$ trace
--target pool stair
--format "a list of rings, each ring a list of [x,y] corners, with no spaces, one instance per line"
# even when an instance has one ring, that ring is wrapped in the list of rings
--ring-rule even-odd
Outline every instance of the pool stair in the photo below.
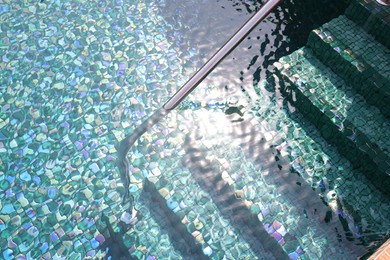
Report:
[[[370,105],[349,85],[332,71],[315,58],[313,52],[307,48],[303,48],[280,60],[276,65],[284,81],[283,91],[287,97],[320,131],[323,137],[330,143],[337,146],[338,150],[356,167],[361,169],[373,183],[379,189],[384,193],[389,193],[388,188],[390,184],[389,168],[390,162],[389,153],[390,121],[380,113],[377,108]]]
[[[356,24],[345,16],[341,16],[312,31],[309,36],[307,44],[321,62],[328,66],[339,76],[345,80],[356,89],[359,94],[363,95],[368,103],[377,106],[386,117],[390,117],[390,106],[388,105],[390,101],[390,50],[380,43],[374,40],[363,28]],[[390,29],[382,32],[385,35],[390,35]]]
[[[364,172],[369,180],[384,194],[390,195],[390,138],[390,105],[390,52],[388,45],[390,17],[387,11],[382,13],[378,10],[383,9],[374,1],[358,1],[349,7],[347,14],[336,18],[311,32],[306,46],[287,56],[283,57],[275,63],[276,71],[281,79],[281,90],[289,101],[318,128],[324,138],[331,144],[336,146],[341,154],[345,156],[354,166]],[[359,16],[354,14],[355,8],[367,14],[360,20]],[[378,12],[383,16],[377,17]]]

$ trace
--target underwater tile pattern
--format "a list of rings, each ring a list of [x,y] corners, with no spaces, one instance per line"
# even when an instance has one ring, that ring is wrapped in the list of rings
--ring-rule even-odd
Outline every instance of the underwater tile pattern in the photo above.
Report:
[[[390,203],[386,197],[372,185],[361,171],[354,169],[353,165],[344,158],[340,156],[335,147],[329,146],[325,140],[318,137],[318,130],[298,113],[286,113],[282,111],[275,113],[264,106],[260,104],[253,110],[258,118],[258,125],[261,127],[274,127],[281,130],[281,139],[277,140],[273,140],[275,148],[282,157],[289,160],[293,170],[308,184],[312,187],[322,200],[326,202],[340,217],[353,222],[348,224],[351,228],[354,237],[364,237],[364,233],[368,231],[366,224],[370,222],[370,227],[380,232],[388,229],[390,225],[389,219],[390,213]],[[299,127],[305,124],[305,128]],[[295,185],[301,186],[300,182]]]
[[[150,205],[141,199],[144,178],[152,180],[167,199],[167,205],[178,215],[185,213],[183,219],[192,235],[202,243],[204,253],[216,257],[223,256],[234,259],[251,253],[246,242],[233,232],[209,197],[189,175],[188,169],[178,163],[184,155],[183,145],[187,134],[194,129],[193,124],[214,110],[226,112],[233,99],[225,100],[215,86],[201,86],[208,91],[216,91],[219,102],[189,102],[141,137],[129,153],[131,165],[131,193],[135,196],[135,207],[143,216],[135,221],[128,206],[120,204],[124,188],[116,169],[117,152],[114,144],[127,134],[168,97],[193,68],[190,58],[195,54],[195,50],[178,48],[187,42],[158,15],[158,8],[150,1],[76,1],[18,2],[6,0],[0,6],[0,210],[0,257],[5,259],[52,258],[61,257],[72,259],[105,257],[112,254],[110,242],[113,238],[124,241],[125,252],[138,259],[181,259],[180,255],[151,212]],[[259,127],[267,140],[273,143],[282,156],[290,159],[292,167],[303,177],[301,185],[309,185],[330,205],[337,216],[345,221],[353,239],[366,239],[366,233],[382,234],[389,229],[389,205],[345,159],[325,144],[311,139],[306,131],[279,107],[260,83],[259,100],[249,100],[245,95],[240,97],[239,112],[253,115],[253,123]],[[342,253],[337,246],[328,247],[328,239],[310,218],[312,212],[299,211],[290,205],[300,205],[293,195],[282,196],[274,184],[268,184],[255,178],[255,172],[264,173],[252,159],[243,159],[246,153],[232,144],[230,136],[219,146],[221,130],[208,138],[205,134],[201,143],[209,149],[207,157],[217,156],[218,165],[231,165],[223,174],[232,184],[238,197],[253,202],[251,208],[267,226],[270,236],[282,246],[292,259],[325,256]],[[194,96],[194,100],[208,100],[211,96]],[[265,197],[262,201],[254,194],[254,190]],[[268,252],[264,252],[263,259],[272,259]],[[218,112],[214,117],[216,123],[221,116]],[[168,178],[174,182],[177,187],[167,183]],[[197,208],[195,201],[205,206]],[[192,113],[202,112],[197,118]]]
[[[243,161],[244,157],[239,151],[238,146],[232,146],[231,139],[226,133],[226,127],[230,129],[230,125],[224,125],[220,119],[226,116],[218,109],[223,107],[223,102],[218,102],[219,105],[210,103],[205,106],[191,102],[194,109],[182,111],[177,115],[177,122],[180,122],[180,128],[189,135],[195,135],[200,137],[189,137],[199,139],[202,141],[196,145],[200,148],[189,146],[190,154],[193,149],[201,149],[189,157],[193,158],[205,156],[204,161],[200,162],[206,166],[211,164],[213,168],[212,175],[217,179],[221,179],[221,183],[212,183],[217,186],[222,185],[225,183],[232,187],[236,198],[234,199],[244,200],[248,208],[248,213],[251,211],[257,215],[260,221],[259,224],[266,218],[264,226],[269,235],[269,239],[275,239],[285,250],[287,254],[291,254],[292,259],[299,257],[303,257],[304,252],[297,239],[292,237],[289,233],[286,237],[286,229],[284,225],[277,220],[281,220],[282,208],[287,210],[287,206],[275,204],[274,200],[277,198],[272,191],[277,187],[264,185],[264,182],[255,180],[261,177],[259,171],[255,170],[249,161]],[[193,122],[200,122],[205,121],[212,120],[218,120],[221,124],[219,127],[211,128],[203,128],[201,123],[193,126]],[[196,183],[189,185],[191,179],[187,179],[186,185],[181,185],[183,190],[187,186],[203,194],[201,188],[195,189]],[[181,175],[173,176],[169,180],[175,180],[179,177],[183,183],[183,170],[176,166],[174,171],[181,172]],[[268,253],[264,252],[262,258],[267,259],[273,259],[274,257]],[[264,195],[268,197],[268,201],[263,201],[264,205],[257,200]],[[235,257],[234,258],[246,256],[240,249],[238,255],[230,255]],[[250,167],[251,170],[245,171],[239,167]],[[182,168],[191,168],[191,165],[183,164]],[[268,203],[273,203],[274,207],[271,210]],[[187,148],[189,145],[187,142],[182,145]],[[254,182],[260,183],[253,188]],[[214,217],[210,211],[207,215]],[[219,228],[220,232],[226,228]],[[284,218],[289,216],[283,213]],[[249,199],[246,194],[251,194]],[[256,229],[256,224],[251,228]],[[227,254],[230,251],[225,249]],[[231,163],[234,167],[229,166]],[[276,213],[281,210],[280,214]],[[213,226],[212,230],[216,230]],[[172,181],[166,183],[172,183]]]
[[[374,187],[361,171],[354,169],[353,165],[344,158],[340,156],[335,147],[329,146],[324,139],[316,137],[317,129],[298,114],[291,114],[284,117],[279,114],[283,111],[275,113],[271,111],[265,116],[267,108],[263,104],[259,104],[258,122],[260,127],[269,127],[276,123],[276,128],[281,129],[281,140],[273,140],[275,148],[280,152],[280,157],[288,158],[292,167],[292,172],[298,173],[302,179],[295,182],[296,186],[302,187],[306,184],[313,188],[322,200],[327,203],[346,228],[345,239],[356,242],[360,240],[366,243],[371,240],[372,233],[385,235],[390,226],[389,218],[390,214],[390,204],[388,199]],[[286,229],[298,238],[306,255],[315,258],[322,257],[331,259],[340,254],[341,258],[346,259],[351,255],[343,255],[349,244],[343,246],[331,242],[334,234],[329,234],[329,230],[321,232],[321,225],[312,220],[311,210],[306,210],[311,224],[306,223],[307,219],[303,211],[294,212],[298,216],[286,224]],[[297,204],[296,200],[291,196],[280,196],[291,205]],[[307,233],[301,231],[306,227],[312,231]],[[302,209],[302,205],[296,205],[292,208]],[[326,234],[323,238],[318,234]],[[302,124],[307,126],[302,130]]]
[[[229,147],[229,150],[223,152],[222,146],[226,147],[225,143],[222,145],[214,146],[212,150],[207,151],[209,157],[216,157],[216,161],[220,163],[220,170],[222,173],[222,178],[234,189],[237,199],[244,199],[245,203],[252,213],[256,214],[261,223],[272,238],[276,240],[283,249],[292,259],[297,258],[304,259],[312,257],[323,254],[317,251],[317,247],[308,249],[308,252],[302,249],[310,247],[310,242],[306,236],[314,235],[311,239],[315,240],[324,248],[326,241],[320,239],[325,237],[325,232],[315,232],[312,227],[308,228],[310,222],[301,221],[296,219],[299,209],[291,204],[291,201],[278,191],[278,185],[271,183],[267,183],[264,177],[269,169],[256,168],[249,158],[246,158],[245,154],[236,147]],[[225,154],[227,152],[232,155],[233,160],[227,160]],[[293,230],[299,225],[300,230]],[[282,214],[285,210],[287,214]],[[323,234],[319,236],[313,234]]]
[[[296,211],[294,207],[290,207],[282,201],[276,202],[280,196],[268,189],[276,189],[276,186],[268,185],[266,190],[264,182],[258,180],[254,180],[260,184],[254,186],[253,180],[260,171],[252,164],[251,160],[243,160],[244,155],[238,151],[237,146],[231,146],[231,142],[227,137],[225,142],[221,143],[224,130],[218,127],[213,135],[201,133],[202,141],[211,150],[205,149],[207,157],[217,156],[219,159],[212,164],[226,165],[226,163],[234,165],[230,169],[232,173],[224,172],[223,177],[237,183],[236,193],[238,197],[244,196],[246,200],[251,201],[255,200],[257,202],[251,208],[254,212],[259,208],[263,209],[262,213],[258,213],[262,220],[266,219],[267,223],[273,224],[268,228],[277,241],[283,244],[292,256],[303,257],[305,252],[310,256],[315,257],[326,254],[324,250],[327,244],[324,230],[320,231],[313,229],[312,222],[307,220],[303,212]],[[194,129],[194,122],[198,122],[205,118],[221,117],[220,112],[215,115],[205,113],[205,109],[209,112],[222,107],[222,101],[219,105],[209,104],[202,108],[202,105],[196,105],[195,111],[191,110],[180,111],[175,119],[171,113],[164,125],[170,125],[172,129],[180,129],[180,131],[175,130],[166,136],[165,142],[175,143],[175,148],[169,153],[172,158],[164,157],[158,163],[152,162],[150,166],[143,170],[143,175],[153,182],[157,181],[157,188],[161,188],[158,183],[165,183],[165,188],[160,190],[163,195],[169,198],[174,195],[169,192],[172,188],[172,182],[179,182],[181,187],[174,197],[179,196],[181,189],[184,190],[188,189],[202,193],[196,183],[188,177],[185,179],[183,175],[186,170],[176,162],[184,155],[182,146],[184,142],[182,133],[201,132]],[[170,208],[176,205],[174,209],[179,215],[182,210],[178,199],[175,203],[167,199],[167,204]],[[291,235],[286,235],[286,230],[293,230],[299,226],[299,230],[293,232],[294,236],[298,236],[300,240],[292,239]],[[345,251],[345,249],[333,247],[332,251],[335,255]],[[158,144],[160,139],[153,135],[150,143]],[[280,238],[275,232],[271,232],[271,226],[276,228],[282,234]],[[169,182],[162,180],[168,175],[170,176],[171,172],[174,172]],[[139,159],[137,153],[132,154],[131,159],[135,161]],[[259,197],[266,197],[268,199],[258,202]],[[275,115],[273,115],[273,120],[282,121]],[[282,221],[287,217],[288,220],[286,225]],[[240,179],[232,179],[229,175],[235,178],[241,175]],[[306,226],[310,232],[302,231]],[[226,228],[221,228],[219,232],[225,232]],[[140,153],[148,154],[147,149]],[[211,210],[208,215],[214,218]],[[217,142],[221,145],[214,145],[213,142]],[[300,241],[305,246],[299,246]],[[172,127],[175,123],[179,127]],[[212,127],[206,131],[213,131]],[[269,111],[272,112],[272,107],[269,107]],[[242,170],[248,166],[248,170]],[[234,172],[240,172],[240,174],[234,174]],[[316,246],[312,246],[315,240]],[[288,208],[289,213],[285,214]],[[258,197],[256,194],[262,194]],[[293,197],[287,201],[293,200]],[[285,242],[283,236],[286,236]],[[140,147],[136,149],[144,149]],[[311,158],[307,158],[309,162]]]
[[[143,137],[149,138],[144,144],[141,136],[140,143],[131,148],[129,155],[131,166],[131,171],[135,174],[130,185],[130,189],[136,198],[142,196],[143,178],[147,178],[164,199],[167,207],[180,218],[181,222],[186,226],[186,230],[201,247],[204,255],[214,259],[221,259],[225,257],[232,259],[239,257],[254,259],[274,259],[270,252],[257,248],[258,252],[254,255],[251,249],[236,230],[232,230],[231,223],[220,214],[218,209],[207,193],[203,191],[193,177],[187,166],[179,162],[185,155],[184,149],[186,136],[193,127],[194,119],[192,110],[187,110],[187,105],[183,104],[185,114],[172,112],[154,128],[148,131]],[[158,156],[160,160],[150,160],[151,156]],[[161,137],[164,132],[165,136]]]
[[[144,258],[149,259],[163,258],[164,259],[184,259],[183,257],[172,244],[170,239],[167,233],[163,231],[160,225],[150,213],[150,209],[146,207],[142,200],[137,200],[135,204],[136,209],[142,214],[142,218],[122,236],[125,243],[126,249],[130,252],[133,257],[140,259]],[[130,212],[123,212],[120,219],[122,223],[127,223],[132,220],[132,216]],[[134,240],[136,236],[140,240]]]
[[[372,185],[361,171],[354,169],[353,165],[338,153],[335,147],[329,145],[323,138],[319,137],[317,128],[299,113],[290,111],[289,109],[283,110],[272,109],[272,100],[261,99],[252,109],[255,119],[251,122],[261,128],[263,132],[268,132],[274,129],[280,131],[280,138],[273,139],[274,145],[281,157],[288,158],[292,167],[319,195],[322,198],[333,207],[336,200],[343,200],[337,206],[336,212],[340,213],[344,211],[344,216],[353,215],[359,212],[365,220],[363,222],[375,224],[379,231],[389,229],[390,203],[387,198]],[[376,211],[375,209],[383,208],[383,212]],[[276,84],[271,81],[265,84]],[[364,232],[360,227],[360,233]]]
[[[278,201],[281,195],[277,193],[278,185],[267,184],[263,177],[263,169],[257,169],[239,148],[240,138],[239,136],[226,135],[226,131],[217,126],[217,131],[213,132],[203,133],[199,143],[197,144],[207,160],[209,165],[213,165],[216,169],[214,169],[214,175],[220,175],[222,182],[231,187],[235,195],[236,199],[245,201],[245,205],[252,213],[256,215],[259,221],[258,225],[263,225],[265,229],[271,238],[275,239],[288,255],[295,255],[303,259],[304,252],[300,243],[296,237],[292,235],[283,223],[289,223],[293,217],[291,213],[293,210],[291,205]],[[199,113],[193,113],[195,121],[201,121],[205,111],[199,111]],[[227,117],[220,112],[215,111],[214,113],[209,115],[211,121],[213,117]],[[213,142],[217,137],[213,135],[221,136],[219,135],[227,136],[224,138],[218,138],[218,142]],[[288,214],[277,214],[287,209],[291,209]],[[254,145],[257,145],[254,140],[258,140],[257,136],[252,136]],[[196,126],[196,131],[203,131]],[[225,126],[233,127],[225,122]],[[264,169],[265,172],[270,169]],[[232,146],[232,139],[234,144]]]
[[[179,62],[179,54],[183,58],[192,56],[190,52],[178,53],[176,46],[186,42],[178,35],[168,41],[170,27],[158,14],[158,9],[152,1],[139,1],[125,2],[119,1],[4,1],[0,6],[0,187],[0,246],[2,259],[44,258],[65,257],[70,258],[99,257],[99,253],[106,254],[103,244],[110,236],[105,236],[108,224],[101,221],[101,216],[107,215],[115,233],[123,230],[118,225],[127,205],[121,205],[123,188],[116,169],[116,154],[115,143],[142,121],[143,117],[157,107],[172,88],[176,88],[186,75]],[[154,247],[137,242],[132,248],[131,255],[141,258],[156,255],[159,251],[150,252]],[[132,231],[125,234],[127,241],[143,241],[144,232]],[[146,221],[145,228],[154,228],[153,221]],[[162,242],[167,244],[167,251],[175,254],[168,241]],[[148,212],[144,210],[144,218],[148,220]]]
[[[288,56],[282,58],[276,66],[285,79],[291,82],[296,95],[296,102],[300,109],[306,113],[310,111],[311,115],[308,115],[313,122],[321,129],[323,136],[337,145],[342,152],[344,148],[345,153],[354,153],[353,157],[358,157],[361,150],[364,153],[362,158],[351,159],[356,162],[366,157],[372,160],[364,162],[369,166],[365,166],[363,162],[360,166],[364,168],[372,175],[374,184],[382,188],[383,192],[387,192],[387,185],[382,184],[388,182],[387,172],[389,169],[389,137],[390,133],[389,120],[382,116],[378,109],[372,106],[367,105],[364,99],[359,95],[341,79],[335,75],[332,71],[324,66],[313,57],[313,53],[309,49],[303,48]],[[371,169],[370,163],[377,168]]]
[[[337,238],[343,241],[354,241],[350,244],[367,244],[374,240],[373,236],[385,236],[390,226],[389,221],[390,211],[389,202],[368,180],[361,171],[355,169],[346,159],[339,155],[335,148],[328,145],[322,138],[318,137],[318,131],[298,114],[291,114],[280,108],[275,101],[275,97],[266,92],[266,84],[272,84],[272,79],[267,79],[271,82],[260,82],[258,92],[259,96],[258,100],[249,100],[244,94],[236,99],[244,104],[236,104],[235,97],[227,98],[225,94],[215,86],[202,84],[194,93],[189,96],[190,101],[183,104],[177,114],[170,114],[168,125],[173,129],[180,129],[169,134],[168,142],[176,147],[169,155],[176,156],[179,161],[184,155],[183,148],[179,148],[185,144],[186,135],[196,132],[196,138],[204,145],[207,156],[211,161],[226,167],[231,164],[231,172],[225,171],[222,176],[236,189],[237,198],[253,199],[253,189],[266,197],[270,191],[270,195],[261,206],[257,203],[260,209],[273,208],[266,221],[274,223],[278,227],[284,227],[290,234],[283,236],[283,240],[275,234],[274,239],[278,241],[285,241],[287,245],[293,241],[293,246],[287,249],[292,259],[311,257],[317,258],[321,256],[331,258],[338,254],[342,255],[341,259],[354,259],[353,254],[345,255],[346,247],[331,243]],[[293,169],[292,173],[298,172],[302,180],[295,184],[300,187],[307,185],[313,188],[322,200],[327,203],[334,215],[332,219],[336,219],[344,226],[339,229],[340,236],[333,237],[327,232],[319,233],[320,228],[311,219],[313,212],[309,211],[294,211],[300,205],[291,194],[285,195],[274,190],[276,186],[270,185],[253,185],[250,178],[246,177],[244,173],[250,175],[258,172],[263,173],[258,164],[250,159],[245,159],[245,153],[232,144],[235,139],[226,134],[227,125],[221,122],[221,115],[212,115],[212,113],[223,111],[228,114],[230,104],[234,102],[237,114],[254,115],[251,122],[259,127],[267,140],[272,142],[282,157],[288,158]],[[170,164],[164,162],[167,157],[161,157],[158,169],[165,174]],[[290,208],[295,218],[282,223],[279,218],[283,220],[288,216],[286,205],[296,205]],[[205,118],[207,123],[197,128]],[[301,230],[306,227],[310,230],[306,233]],[[291,239],[291,234],[295,236],[297,240]],[[302,129],[302,121],[306,128]],[[254,205],[254,211],[259,209]],[[361,254],[355,252],[357,256]],[[256,195],[254,200],[258,199]]]

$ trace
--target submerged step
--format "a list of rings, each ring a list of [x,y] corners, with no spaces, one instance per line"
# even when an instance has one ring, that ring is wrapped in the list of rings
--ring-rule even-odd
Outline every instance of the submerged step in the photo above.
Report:
[[[362,28],[343,15],[314,30],[310,34],[307,44],[321,61],[353,86],[360,94],[364,96],[369,103],[377,106],[385,116],[390,117],[390,106],[388,105],[390,101],[390,50],[378,42]]]
[[[376,40],[384,45],[390,49],[390,22],[389,18],[390,14],[390,10],[389,6],[384,6],[380,4],[375,0],[355,0],[347,9],[345,13],[348,18],[352,20],[356,23],[361,26],[369,33],[374,36]]]
[[[208,195],[203,191],[192,177],[190,172],[185,169],[176,168],[174,174],[167,173],[161,178],[150,177],[146,186],[147,190],[153,194],[153,197],[160,197],[160,201],[165,203],[159,203],[166,211],[170,211],[171,218],[176,219],[178,227],[185,226],[185,231],[182,227],[179,232],[187,241],[195,252],[198,252],[197,246],[204,255],[198,255],[195,259],[207,258],[216,259],[238,259],[238,257],[245,259],[257,259],[256,255],[249,246],[231,227],[227,219],[221,216],[217,207]]]
[[[390,147],[390,122],[374,107],[367,104],[363,97],[356,93],[354,89],[348,85],[339,77],[315,58],[311,49],[303,48],[283,58],[274,64],[283,79],[283,90],[291,102],[310,120],[316,125],[325,139],[337,146],[338,150],[357,167],[361,169],[379,190],[389,195],[390,175],[390,161],[389,157]]]

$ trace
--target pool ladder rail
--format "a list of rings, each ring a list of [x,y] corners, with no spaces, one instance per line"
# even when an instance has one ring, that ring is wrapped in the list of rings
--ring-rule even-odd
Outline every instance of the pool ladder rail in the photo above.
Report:
[[[212,72],[221,61],[235,49],[256,26],[267,17],[267,16],[273,9],[281,0],[269,0],[225,43],[194,75],[162,106],[166,110],[172,110],[190,93]]]
[[[162,106],[162,107],[156,111],[131,133],[120,142],[118,146],[118,167],[120,172],[121,180],[126,190],[123,202],[125,203],[127,198],[132,199],[127,188],[130,184],[129,169],[129,163],[127,159],[127,155],[130,149],[139,137],[152,127],[168,114],[172,110],[176,108],[185,98],[189,94],[215,69],[218,64],[236,48],[257,25],[264,20],[267,16],[278,4],[282,0],[269,0],[231,37],[194,75]]]

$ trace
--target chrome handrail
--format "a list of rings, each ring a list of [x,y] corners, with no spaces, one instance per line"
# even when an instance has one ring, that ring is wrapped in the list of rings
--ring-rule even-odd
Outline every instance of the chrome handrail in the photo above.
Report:
[[[118,167],[121,179],[126,190],[122,203],[126,203],[129,200],[133,199],[129,192],[128,188],[130,184],[129,169],[130,165],[127,158],[127,154],[132,146],[137,140],[142,135],[149,129],[155,125],[180,103],[187,95],[199,85],[206,76],[210,74],[217,65],[242,42],[247,35],[266,17],[281,0],[270,0],[259,9],[234,35],[201,67],[164,105],[156,111],[139,126],[134,131],[132,134],[128,135],[121,141],[117,147],[118,151]]]
[[[261,7],[260,10],[255,13],[234,35],[210,58],[187,82],[163,105],[163,108],[167,110],[172,110],[191,92],[201,83],[203,79],[209,75],[222,60],[235,49],[254,28],[266,17],[281,0],[269,0],[266,4]]]

